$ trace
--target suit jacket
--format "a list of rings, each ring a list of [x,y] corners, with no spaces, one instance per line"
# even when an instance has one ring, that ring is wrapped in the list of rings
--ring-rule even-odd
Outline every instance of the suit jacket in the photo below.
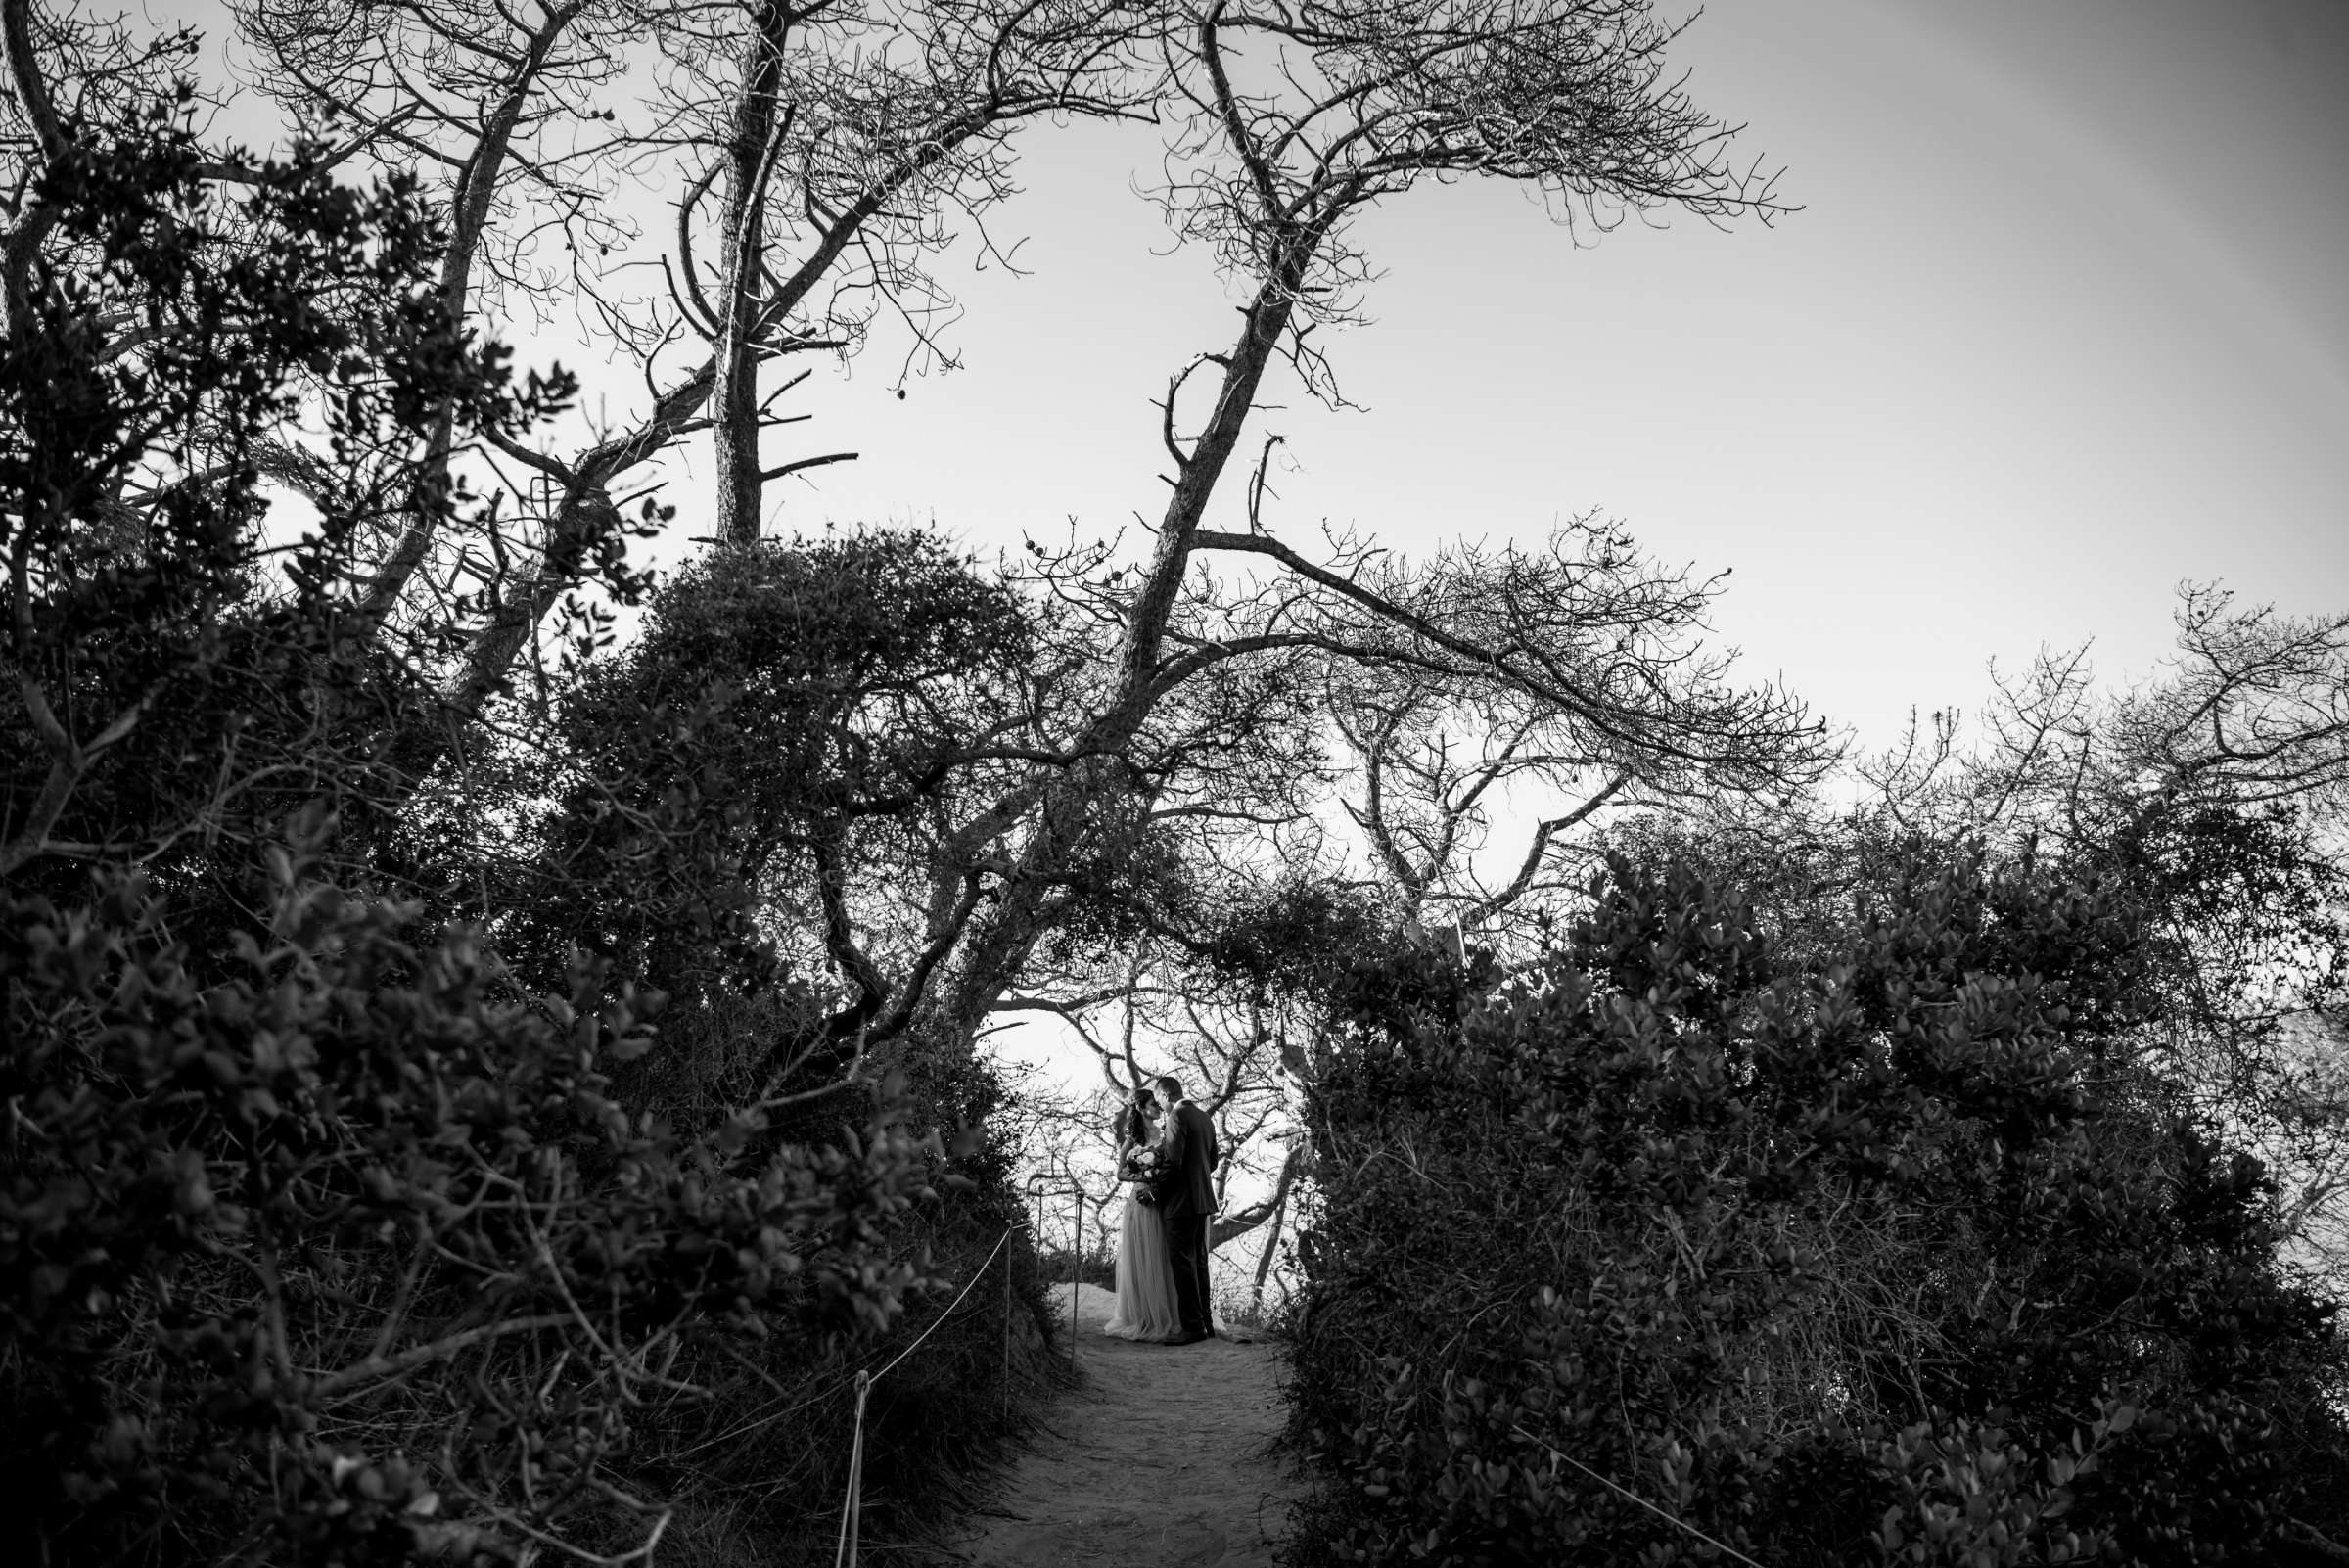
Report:
[[[1178,1175],[1173,1189],[1161,1202],[1161,1213],[1172,1219],[1212,1216],[1218,1208],[1212,1174],[1220,1158],[1214,1127],[1206,1113],[1186,1099],[1178,1104],[1169,1122],[1164,1147],[1168,1167]]]

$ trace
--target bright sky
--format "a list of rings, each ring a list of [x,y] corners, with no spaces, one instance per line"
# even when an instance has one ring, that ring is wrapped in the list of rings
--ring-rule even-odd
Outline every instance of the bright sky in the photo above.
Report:
[[[1774,227],[1628,226],[1583,249],[1512,188],[1428,188],[1391,206],[1359,231],[1384,277],[1366,295],[1373,321],[1330,345],[1352,411],[1330,413],[1283,380],[1251,429],[1289,437],[1273,527],[1305,544],[1326,520],[1413,553],[1452,538],[1540,540],[1554,521],[1589,510],[1623,519],[1654,556],[1734,576],[1716,622],[1753,678],[1778,678],[1870,746],[1890,743],[1911,708],[1977,705],[1987,665],[2092,638],[2106,680],[2145,675],[2169,646],[2175,585],[2209,578],[2298,615],[2349,609],[2349,295],[2339,282],[2349,235],[2349,8],[2335,0],[1723,0],[1679,44],[1697,103],[1735,122],[1803,208]],[[1156,163],[1153,128],[1085,125],[1026,136],[1017,198],[992,225],[1027,272],[948,270],[968,313],[948,337],[965,368],[895,391],[906,344],[884,333],[847,371],[820,370],[793,406],[815,417],[770,447],[773,458],[849,447],[863,457],[779,485],[774,527],[919,522],[988,552],[1076,522],[1088,537],[1137,529],[1163,502],[1154,399],[1192,353],[1228,345],[1234,300],[1200,252],[1171,253],[1158,212],[1131,189]],[[643,394],[568,345],[552,344],[625,414]],[[221,0],[149,0],[161,11],[225,36]],[[687,474],[668,559],[706,529]]]
[[[2298,614],[2349,609],[2349,299],[2338,285],[2349,226],[2349,10],[2321,0],[1728,0],[1698,20],[1680,48],[1698,103],[1738,121],[1806,209],[1775,226],[1626,228],[1582,251],[1513,189],[1430,189],[1397,204],[1363,231],[1386,276],[1367,296],[1375,321],[1332,347],[1345,391],[1368,411],[1328,414],[1287,384],[1256,428],[1291,438],[1274,526],[1302,543],[1328,518],[1411,552],[1458,536],[1539,539],[1553,520],[1591,508],[1622,518],[1656,556],[1735,573],[1717,623],[1757,678],[1776,675],[1871,745],[1890,741],[1911,708],[1978,702],[1986,665],[2092,637],[2106,678],[2145,673],[2168,646],[2174,585],[2211,577]],[[988,547],[1077,519],[1089,535],[1158,515],[1154,398],[1191,351],[1225,346],[1237,320],[1203,254],[1166,251],[1160,219],[1128,187],[1154,157],[1149,129],[1088,128],[1035,137],[1000,234],[1023,235],[1024,279],[993,271],[952,279],[969,311],[954,337],[967,368],[892,393],[903,346],[877,342],[844,381],[806,400],[805,440],[864,453],[784,497],[785,523],[917,521]]]
[[[2349,9],[2332,0],[1723,0],[1681,43],[1697,102],[1737,122],[1805,209],[1775,226],[1626,228],[1581,250],[1515,190],[1465,187],[1415,193],[1360,231],[1384,276],[1366,297],[1374,321],[1331,346],[1345,391],[1365,412],[1326,412],[1286,383],[1253,428],[1290,438],[1273,526],[1302,544],[1327,520],[1414,553],[1455,537],[1539,540],[1554,521],[1590,509],[1619,517],[1663,560],[1735,573],[1717,623],[1755,678],[1778,677],[1870,746],[1892,742],[1911,709],[1978,704],[1987,665],[2094,637],[2106,679],[2145,675],[2168,647],[2175,585],[2209,578],[2297,615],[2349,610],[2349,297],[2340,286],[2349,229]],[[776,526],[920,522],[988,552],[1076,523],[1093,537],[1156,517],[1163,496],[1154,399],[1192,353],[1228,345],[1235,301],[1199,253],[1169,253],[1160,217],[1130,187],[1156,164],[1150,128],[1082,127],[1029,136],[1020,175],[1027,189],[994,226],[1028,272],[950,275],[968,314],[951,339],[966,368],[895,391],[905,345],[883,336],[844,374],[822,371],[794,397],[814,418],[769,457],[852,447],[864,457],[782,487]],[[1023,1029],[1013,1048],[1072,1077],[1084,1071],[1049,1033]],[[689,479],[670,489],[682,508],[667,559],[707,528]],[[220,37],[219,0],[153,0]],[[581,365],[626,413],[632,392]]]
[[[2175,585],[2212,577],[2295,614],[2349,611],[2349,303],[2339,284],[2349,230],[2349,7],[2259,0],[2220,9],[2178,0],[1728,0],[1698,20],[1681,49],[1698,103],[1738,121],[1805,209],[1774,226],[1626,228],[1581,251],[1515,190],[1433,189],[1397,204],[1363,232],[1385,275],[1366,300],[1375,320],[1332,347],[1345,392],[1367,411],[1327,413],[1287,384],[1254,429],[1291,438],[1274,526],[1303,543],[1327,518],[1412,552],[1457,536],[1539,539],[1554,520],[1589,508],[1621,517],[1658,557],[1734,573],[1716,622],[1757,679],[1777,676],[1871,747],[1892,743],[1912,708],[1978,705],[1988,665],[2091,638],[2107,680],[2145,675],[2170,646]],[[808,409],[805,440],[864,453],[784,497],[787,523],[920,521],[989,547],[1076,519],[1089,535],[1156,517],[1163,496],[1153,399],[1190,353],[1228,343],[1234,302],[1198,254],[1169,254],[1158,214],[1128,187],[1152,168],[1152,132],[1103,128],[1036,137],[1001,234],[1022,234],[1025,277],[962,276],[961,371],[895,388],[902,350],[879,343]],[[1074,1079],[1085,1070],[1051,1031],[1021,1030],[998,1044]]]

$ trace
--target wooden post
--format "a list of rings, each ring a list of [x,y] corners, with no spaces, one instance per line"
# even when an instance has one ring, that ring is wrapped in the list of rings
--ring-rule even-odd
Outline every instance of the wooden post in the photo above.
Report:
[[[1078,1370],[1078,1299],[1082,1253],[1082,1219],[1086,1194],[1072,1179],[1072,1191],[1075,1198],[1075,1222],[1073,1228],[1071,1297],[1071,1365],[1073,1374]]]
[[[856,1568],[861,1505],[861,1472],[863,1453],[863,1421],[870,1385],[869,1375],[860,1369],[855,1379],[855,1412],[849,1480],[840,1538],[836,1550],[835,1568]]]
[[[1009,1390],[1011,1371],[1013,1282],[1013,1251],[1006,1236],[1004,1257],[1002,1357],[1000,1393],[1002,1428],[1009,1433]]]
[[[1086,1193],[1068,1172],[1056,1173],[1069,1182],[1065,1188],[1047,1186],[1051,1176],[1041,1172],[1030,1177],[1029,1186],[1036,1201],[1036,1228],[1032,1240],[1040,1253],[1046,1195],[1065,1191],[1075,1199],[1071,1246],[1069,1251],[1072,1272],[1070,1283],[1071,1299],[1071,1364],[1073,1374],[1077,1369],[1078,1300],[1077,1291],[1080,1281],[1076,1274],[1082,1256],[1083,1217]]]

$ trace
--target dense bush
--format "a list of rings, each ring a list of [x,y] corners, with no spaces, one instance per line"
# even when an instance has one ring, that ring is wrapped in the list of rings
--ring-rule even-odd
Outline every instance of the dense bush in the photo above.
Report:
[[[663,1047],[616,1071],[613,1091],[638,1115],[682,1131],[720,1136],[748,1105],[760,1110],[744,1150],[843,1147],[844,1084],[895,1074],[914,1125],[959,1130],[948,1179],[892,1229],[891,1261],[920,1260],[940,1284],[890,1323],[876,1319],[854,1358],[815,1358],[791,1334],[716,1346],[676,1375],[713,1390],[712,1400],[666,1402],[645,1450],[648,1481],[678,1503],[687,1551],[787,1562],[825,1559],[851,1455],[853,1373],[922,1345],[874,1390],[865,1423],[866,1542],[901,1541],[955,1500],[953,1476],[988,1458],[1057,1368],[1043,1288],[1053,1275],[1030,1251],[1010,1164],[1015,1113],[992,1075],[968,1052],[905,1031],[913,961],[890,937],[921,922],[895,910],[938,797],[967,774],[970,716],[1026,647],[1013,601],[924,535],[879,531],[714,550],[657,586],[632,642],[562,672],[536,755],[503,761],[519,797],[547,807],[509,837],[481,839],[499,945],[527,975],[553,978],[582,945],[620,977],[664,992]],[[976,1293],[941,1321],[966,1284]]]
[[[536,831],[537,849],[504,890],[503,942],[550,973],[575,941],[694,1004],[836,965],[850,996],[824,1024],[836,1036],[871,1028],[912,955],[892,949],[897,931],[923,931],[925,911],[898,908],[920,886],[941,802],[969,783],[1033,649],[1033,629],[1018,596],[924,533],[879,531],[721,547],[689,564],[647,596],[645,623],[627,648],[581,665],[560,688],[535,790],[557,803]],[[791,1022],[775,1016],[769,1030],[788,1038]]]
[[[1300,1248],[1305,1281],[1294,1319],[1293,1436],[1328,1465],[1293,1561],[1650,1562],[1720,1559],[1719,1548],[1625,1499],[1598,1476],[1768,1564],[2239,1561],[2281,1551],[2341,1510],[2343,1355],[2331,1313],[2276,1266],[2262,1172],[2170,1109],[2143,1080],[2098,1071],[2099,1041],[2149,1023],[2126,910],[2039,867],[1911,853],[1839,950],[1786,973],[1736,899],[1684,872],[1645,875],[1619,861],[1589,918],[1544,965],[1497,985],[1443,965],[1351,977],[1372,1004],[1317,1064],[1312,1106],[1322,1212]]]
[[[893,1242],[899,1216],[925,1192],[925,1150],[885,1104],[845,1149],[790,1145],[747,1168],[720,1141],[680,1139],[614,1101],[601,1069],[651,1044],[630,1007],[580,971],[570,999],[517,997],[462,929],[421,945],[405,933],[405,908],[320,883],[299,847],[278,858],[266,932],[238,941],[243,972],[200,982],[168,933],[169,905],[127,877],[80,909],[12,899],[0,962],[8,992],[10,1136],[0,1266],[7,1306],[9,1527],[58,1560],[195,1556],[394,1560],[417,1546],[488,1546],[613,1510],[659,1515],[616,1487],[646,1395],[675,1388],[679,1351],[699,1336],[778,1335],[820,1363],[846,1340],[887,1324],[926,1274]]]
[[[955,1184],[900,1216],[890,1238],[893,1259],[921,1258],[938,1287],[910,1296],[889,1326],[869,1332],[849,1353],[818,1359],[794,1335],[705,1337],[676,1373],[709,1389],[709,1397],[673,1398],[648,1413],[632,1476],[677,1506],[676,1531],[666,1550],[681,1561],[778,1568],[830,1563],[852,1452],[855,1372],[894,1367],[874,1385],[864,1418],[862,1545],[868,1561],[884,1564],[932,1560],[936,1548],[922,1539],[976,1502],[966,1484],[1001,1452],[1005,1438],[1030,1428],[1038,1401],[1066,1382],[1065,1319],[1048,1307],[1048,1271],[1038,1267],[1023,1227],[1004,1237],[1020,1217],[1009,1165],[1011,1137],[998,1114],[985,1136],[953,1162]],[[907,1086],[913,1105],[939,1104],[918,1079]]]
[[[849,1379],[914,1343],[994,1255],[969,1302],[876,1390],[867,1417],[867,1488],[876,1520],[1015,1424],[1043,1368],[1044,1297],[1018,1243],[996,1250],[1019,1212],[999,1134],[977,1132],[1000,1097],[983,1070],[959,1058],[727,1097],[726,1049],[765,1054],[800,999],[757,984],[664,1012],[653,968],[560,937],[507,961],[479,856],[499,829],[455,807],[461,765],[420,776],[404,761],[417,723],[437,723],[449,618],[374,601],[370,563],[391,516],[505,542],[496,509],[437,467],[451,441],[516,437],[567,391],[563,377],[513,382],[500,350],[464,333],[435,293],[440,235],[411,186],[345,187],[314,152],[277,165],[205,160],[173,100],[130,125],[80,125],[17,201],[0,372],[0,537],[13,563],[0,800],[0,1552],[9,1562],[393,1562],[424,1551],[494,1559],[638,1551],[666,1534],[703,1559],[817,1557],[843,1493]],[[622,924],[639,889],[603,874],[569,879],[576,938]],[[571,542],[622,597],[636,588],[614,528]],[[269,481],[298,482],[309,510],[289,529]]]

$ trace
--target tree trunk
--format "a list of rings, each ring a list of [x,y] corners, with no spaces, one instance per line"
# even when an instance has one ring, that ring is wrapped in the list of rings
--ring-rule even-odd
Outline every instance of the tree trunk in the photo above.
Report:
[[[438,285],[439,303],[451,322],[465,322],[470,308],[472,278],[482,240],[512,149],[512,140],[553,49],[581,8],[574,3],[550,8],[496,106],[484,119],[483,132],[457,177],[451,203],[455,219]],[[358,610],[366,623],[380,623],[388,617],[428,556],[448,508],[456,410],[444,399],[435,415],[426,450],[411,481],[405,504],[406,522],[396,546],[369,581]]]
[[[1118,654],[1118,683],[1113,698],[1071,747],[1082,757],[1048,787],[1036,830],[1019,853],[992,912],[973,935],[931,1014],[932,1040],[968,1046],[1048,928],[1045,900],[1105,801],[1130,793],[1123,756],[1163,695],[1156,682],[1165,633],[1187,572],[1190,551],[1218,483],[1227,468],[1266,373],[1294,315],[1297,289],[1321,235],[1314,230],[1295,242],[1277,275],[1260,286],[1224,370],[1213,415],[1181,466],[1160,526],[1151,562],[1128,609]]]
[[[1287,1198],[1285,1194],[1269,1219],[1258,1265],[1255,1270],[1252,1286],[1252,1308],[1261,1319],[1265,1287],[1275,1258],[1287,1208]]]
[[[758,390],[764,296],[761,280],[765,196],[777,151],[780,75],[791,14],[774,0],[758,6],[741,61],[742,82],[726,151],[726,192],[722,211],[719,312],[713,434],[717,480],[717,535],[732,543],[755,543],[760,533],[762,494]]]
[[[1263,1203],[1234,1215],[1218,1219],[1211,1227],[1210,1250],[1261,1226],[1284,1211],[1297,1178],[1304,1173],[1304,1144],[1292,1146],[1285,1158],[1272,1194]]]

